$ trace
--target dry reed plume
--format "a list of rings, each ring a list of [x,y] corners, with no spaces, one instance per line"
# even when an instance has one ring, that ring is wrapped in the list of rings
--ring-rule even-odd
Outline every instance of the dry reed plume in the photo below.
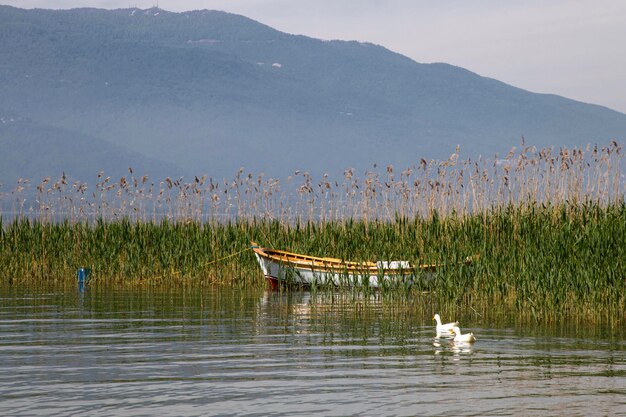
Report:
[[[115,180],[100,171],[94,188],[81,181],[70,181],[64,174],[58,179],[45,178],[32,189],[31,179],[20,179],[13,190],[0,192],[0,214],[4,219],[25,217],[45,222],[65,219],[92,222],[96,220],[112,221],[123,218],[133,221],[218,222],[233,220],[269,219],[289,223],[343,221],[347,219],[392,221],[397,218],[430,217],[436,212],[439,217],[463,216],[496,210],[508,206],[526,208],[541,205],[569,207],[593,201],[603,207],[610,204],[624,201],[624,175],[621,170],[622,158],[621,147],[614,141],[605,147],[591,146],[569,149],[522,147],[518,152],[514,147],[504,158],[460,160],[458,148],[446,161],[422,160],[416,165],[400,171],[389,165],[381,172],[375,169],[366,171],[360,178],[354,169],[346,169],[342,180],[334,180],[325,175],[318,181],[307,172],[297,171],[284,181],[244,172],[243,167],[232,180],[218,181],[205,175],[188,180],[167,178],[156,183],[146,176],[135,176],[131,167],[128,175]]]

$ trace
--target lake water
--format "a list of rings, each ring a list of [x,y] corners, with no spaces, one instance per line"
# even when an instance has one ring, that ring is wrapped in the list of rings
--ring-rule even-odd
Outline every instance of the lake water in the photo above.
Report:
[[[466,327],[479,338],[474,345],[455,344],[448,339],[436,338],[429,308],[404,311],[382,301],[351,299],[340,294],[317,295],[298,291],[283,293],[254,290],[211,289],[180,291],[87,289],[83,294],[72,288],[63,291],[1,290],[0,295],[0,416],[65,415],[113,416],[288,415],[362,416],[399,415],[450,416],[454,415],[593,416],[626,415],[626,343],[623,329],[595,329],[589,333],[579,326],[558,329],[486,325],[477,314]]]

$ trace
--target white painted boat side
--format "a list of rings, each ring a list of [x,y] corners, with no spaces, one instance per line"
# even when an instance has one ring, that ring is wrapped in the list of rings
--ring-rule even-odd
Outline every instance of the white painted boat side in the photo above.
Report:
[[[378,287],[382,281],[389,282],[404,282],[415,277],[415,271],[411,268],[404,269],[398,268],[392,270],[365,266],[361,268],[355,267],[343,268],[339,265],[335,269],[331,266],[322,267],[316,266],[312,261],[309,266],[287,262],[277,261],[254,252],[264,274],[268,278],[283,282],[308,285],[363,286]]]

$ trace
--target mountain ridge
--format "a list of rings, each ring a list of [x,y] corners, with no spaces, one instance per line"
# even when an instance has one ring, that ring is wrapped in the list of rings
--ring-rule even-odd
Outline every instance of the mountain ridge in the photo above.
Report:
[[[283,178],[297,169],[320,175],[326,172],[336,175],[351,167],[363,171],[375,164],[407,168],[421,159],[445,159],[458,146],[469,156],[504,154],[524,137],[527,144],[538,146],[583,146],[589,143],[608,143],[611,139],[623,140],[626,129],[626,115],[599,105],[583,103],[550,94],[533,93],[446,63],[422,64],[376,44],[336,40],[328,41],[284,33],[244,16],[209,10],[175,13],[157,9],[113,9],[27,10],[0,5],[0,53],[8,58],[0,67],[0,108],[33,121],[40,141],[48,128],[54,138],[60,130],[100,145],[99,153],[109,146],[138,160],[136,165],[150,167],[148,175],[232,177],[242,166],[252,172]],[[0,182],[10,183],[20,168],[3,153],[0,162]],[[51,152],[36,154],[36,149],[23,147],[31,159],[45,161]],[[55,167],[71,173],[74,168],[68,158],[59,158]],[[34,165],[23,175],[49,176]],[[0,143],[9,143],[7,129],[0,130]]]

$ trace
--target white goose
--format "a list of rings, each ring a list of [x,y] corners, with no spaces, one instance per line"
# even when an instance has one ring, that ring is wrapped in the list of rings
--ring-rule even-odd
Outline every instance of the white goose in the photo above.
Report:
[[[455,334],[454,341],[455,342],[463,342],[472,343],[476,341],[476,340],[475,336],[471,333],[461,334],[460,328],[457,326],[453,326],[451,331],[450,332]]]
[[[451,333],[454,326],[458,326],[460,324],[457,322],[453,322],[444,324],[443,325],[441,320],[440,315],[436,313],[433,318],[436,322],[436,332],[439,333]]]

